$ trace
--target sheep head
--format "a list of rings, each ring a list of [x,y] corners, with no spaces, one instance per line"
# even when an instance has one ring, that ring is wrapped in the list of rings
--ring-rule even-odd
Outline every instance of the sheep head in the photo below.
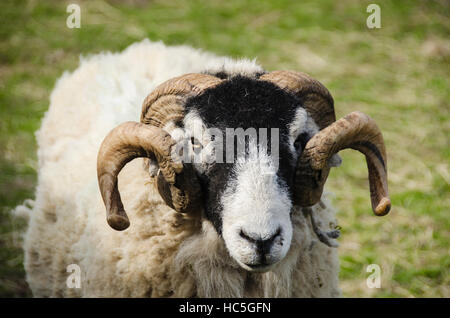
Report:
[[[332,96],[322,84],[303,73],[288,71],[275,71],[250,77],[200,74],[188,74],[170,80],[157,87],[144,101],[140,123],[128,122],[113,129],[105,139],[100,148],[97,167],[100,190],[106,207],[108,224],[116,230],[125,230],[130,224],[123,207],[117,185],[117,175],[126,163],[137,157],[149,158],[151,175],[156,176],[157,188],[166,204],[180,213],[202,212],[223,238],[230,254],[244,269],[251,271],[266,271],[284,257],[289,249],[292,236],[291,214],[298,206],[310,213],[310,207],[318,203],[331,167],[340,164],[339,151],[346,148],[357,149],[365,155],[368,167],[372,206],[376,215],[386,215],[390,209],[387,185],[386,154],[382,135],[374,121],[364,113],[354,112],[336,122]],[[244,146],[245,159],[235,153],[234,135],[230,149],[227,144],[226,157],[231,149],[233,161],[193,162],[185,159],[193,154],[185,147],[180,155],[180,145],[200,146],[211,158],[211,145],[223,142],[223,138],[213,138],[208,128],[213,128],[220,133],[230,128],[277,128],[275,132],[270,131],[271,144],[264,149],[255,144],[262,134],[255,136],[253,145]],[[276,152],[280,153],[278,157],[270,156]],[[200,135],[195,130],[195,126],[199,127]],[[320,240],[328,244],[326,239]]]

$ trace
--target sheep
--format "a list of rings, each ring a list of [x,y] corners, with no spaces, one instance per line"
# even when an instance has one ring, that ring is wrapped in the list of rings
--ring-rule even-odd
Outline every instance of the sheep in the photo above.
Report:
[[[338,150],[352,147],[366,154],[373,209],[378,216],[389,212],[390,204],[387,191],[386,154],[381,132],[367,115],[355,111],[336,122],[332,97],[324,86],[306,74],[290,71],[267,72],[253,60],[221,57],[185,46],[166,46],[162,43],[145,40],[130,46],[120,53],[103,53],[82,59],[79,67],[72,73],[65,73],[57,82],[50,98],[50,106],[37,133],[39,166],[36,196],[31,208],[19,207],[30,215],[24,243],[26,278],[34,296],[43,297],[341,297],[338,278],[339,268],[335,212],[323,190],[330,167],[340,165]],[[278,137],[278,161],[274,142],[265,148],[248,143],[243,153],[250,158],[235,156],[233,162],[190,161],[198,148],[207,159],[214,155],[221,138],[212,138],[210,128],[220,133],[229,128],[277,128],[269,137]],[[70,275],[67,267],[74,263],[81,269],[79,289],[67,283]]]

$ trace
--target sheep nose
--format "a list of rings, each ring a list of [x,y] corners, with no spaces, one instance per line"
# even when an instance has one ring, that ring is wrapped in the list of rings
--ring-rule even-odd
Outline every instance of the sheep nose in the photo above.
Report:
[[[260,255],[264,255],[268,253],[270,250],[276,238],[280,236],[281,234],[281,229],[280,227],[268,238],[264,238],[264,239],[257,235],[250,235],[246,233],[241,229],[240,232],[240,236],[245,239],[251,243],[255,244],[258,252]]]

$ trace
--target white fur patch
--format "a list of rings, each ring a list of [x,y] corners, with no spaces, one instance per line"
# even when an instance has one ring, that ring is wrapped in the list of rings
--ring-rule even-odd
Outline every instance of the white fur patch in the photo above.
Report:
[[[234,60],[230,58],[226,57],[222,57],[220,61],[214,61],[214,63],[206,63],[205,68],[206,72],[215,73],[222,72],[224,71],[232,75],[240,75],[244,76],[262,72],[265,70],[257,64],[256,59],[251,60],[247,59]]]
[[[305,132],[312,136],[316,134],[319,130],[318,126],[317,126],[312,118],[308,115],[307,111],[303,108],[299,107],[296,112],[294,119],[289,125],[289,133],[291,150],[295,153],[294,144],[297,137],[301,134]]]
[[[240,235],[241,231],[252,238],[264,240],[269,239],[280,229],[280,235],[276,237],[270,250],[266,255],[266,262],[271,265],[283,259],[289,249],[292,236],[292,226],[290,218],[292,203],[289,198],[287,189],[281,187],[277,180],[276,167],[268,156],[265,151],[259,151],[253,146],[247,159],[239,158],[235,166],[234,171],[236,178],[229,183],[221,201],[223,208],[222,220],[223,224],[223,236],[228,251],[241,266],[248,270],[253,270],[247,264],[257,265],[261,256],[257,251],[256,244],[247,240]],[[268,270],[271,266],[266,266],[263,270]]]

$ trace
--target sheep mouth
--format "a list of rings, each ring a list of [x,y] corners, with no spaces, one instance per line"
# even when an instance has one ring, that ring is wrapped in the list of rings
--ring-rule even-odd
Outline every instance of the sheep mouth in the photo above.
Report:
[[[248,263],[244,263],[245,267],[244,268],[249,271],[254,272],[259,272],[263,273],[268,271],[273,268],[273,266],[277,263],[267,263],[263,262],[265,263],[252,264]]]

